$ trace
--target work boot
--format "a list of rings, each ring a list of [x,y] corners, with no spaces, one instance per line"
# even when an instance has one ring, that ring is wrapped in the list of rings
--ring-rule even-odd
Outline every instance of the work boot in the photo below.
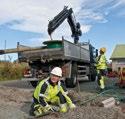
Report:
[[[35,110],[30,109],[29,114],[31,116],[35,116],[34,111]]]
[[[101,92],[104,92],[106,90],[104,89],[100,89]]]
[[[99,93],[101,93],[105,91],[105,89],[101,89],[101,87],[98,92]]]
[[[103,92],[107,90],[104,88],[102,89],[101,87],[100,92]]]
[[[35,116],[34,113],[35,109],[34,111],[34,103],[31,104],[31,109],[29,111],[29,115],[31,116]]]
[[[34,108],[34,116],[37,117],[43,116],[44,114],[42,107],[38,104],[39,105],[35,105]]]

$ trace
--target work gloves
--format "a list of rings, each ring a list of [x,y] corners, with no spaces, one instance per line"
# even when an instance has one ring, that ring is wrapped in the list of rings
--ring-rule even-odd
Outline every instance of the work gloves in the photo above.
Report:
[[[59,107],[54,105],[49,105],[45,106],[45,108],[46,112],[48,109],[48,111],[57,112],[59,111]]]
[[[52,106],[48,104],[44,107],[37,105],[35,106],[36,110],[35,109],[34,114],[37,118],[38,117],[49,114],[50,112],[54,112],[56,111],[59,112],[57,111],[62,112],[64,113],[67,112],[67,108],[66,104],[64,104],[60,105],[60,108],[56,106],[53,106],[52,104]],[[75,109],[76,107],[77,106],[73,103],[69,104],[69,106],[70,109]]]
[[[34,112],[35,117],[38,117],[49,114],[52,110],[53,111],[52,107],[51,106],[47,104],[45,107],[43,107],[39,105],[37,105],[35,106],[36,110]]]
[[[73,103],[69,104],[69,106],[70,109],[75,109],[76,107],[77,106]]]
[[[43,109],[43,112],[46,112],[44,113],[48,112],[53,111],[52,107],[51,106],[47,104]]]

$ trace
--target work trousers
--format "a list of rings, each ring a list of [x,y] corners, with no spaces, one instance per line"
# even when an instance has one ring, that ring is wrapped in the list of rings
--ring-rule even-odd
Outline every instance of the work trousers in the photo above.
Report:
[[[105,88],[105,84],[106,74],[107,73],[106,69],[101,69],[97,70],[97,82],[100,88],[103,89]]]

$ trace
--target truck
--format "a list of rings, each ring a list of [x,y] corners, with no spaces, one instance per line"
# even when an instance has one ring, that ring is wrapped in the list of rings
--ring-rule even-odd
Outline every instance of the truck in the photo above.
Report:
[[[48,76],[53,67],[57,66],[62,68],[62,71],[63,75],[62,80],[65,82],[66,86],[72,88],[76,86],[77,82],[78,81],[87,80],[94,81],[96,78],[96,69],[94,63],[95,65],[95,59],[97,55],[97,49],[96,49],[88,42],[79,43],[79,38],[82,34],[80,27],[80,23],[76,21],[75,16],[73,16],[73,12],[72,8],[68,9],[68,7],[64,7],[64,9],[51,20],[48,25],[48,34],[50,35],[51,39],[52,40],[44,41],[42,46],[36,47],[32,47],[21,45],[19,44],[21,43],[17,43],[17,48],[10,49],[0,50],[0,54],[14,53],[17,52],[18,54],[18,61],[21,62],[26,62],[29,64],[29,68],[25,71],[24,75],[24,79],[29,80],[33,87],[36,87],[37,83],[41,80]],[[69,41],[64,39],[64,37],[63,36],[61,40],[53,40],[52,38],[52,34],[56,28],[62,24],[65,19],[66,21],[66,18],[70,26],[72,33],[71,37],[75,38],[74,39],[74,43]]]

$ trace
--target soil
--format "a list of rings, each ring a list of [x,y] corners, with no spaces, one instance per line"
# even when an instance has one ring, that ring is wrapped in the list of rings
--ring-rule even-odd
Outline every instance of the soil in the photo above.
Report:
[[[109,98],[110,97],[106,96],[98,95],[95,82],[82,82],[84,83],[80,83],[80,92],[77,92],[77,88],[73,89],[68,89],[69,91],[69,95],[73,101],[77,106],[77,108],[73,110],[70,110],[66,113],[61,113],[55,112],[45,116],[37,118],[40,119],[125,119],[125,115],[124,111],[122,111],[124,108],[124,103],[121,103],[114,106],[110,108],[106,108],[102,107],[101,102],[102,101]],[[29,115],[30,106],[32,101],[33,88],[28,84],[25,84],[28,82],[14,81],[3,81],[5,82],[0,82],[0,119],[35,119],[34,117]],[[123,89],[122,91],[123,93],[125,89]],[[121,108],[122,106],[122,110]]]

